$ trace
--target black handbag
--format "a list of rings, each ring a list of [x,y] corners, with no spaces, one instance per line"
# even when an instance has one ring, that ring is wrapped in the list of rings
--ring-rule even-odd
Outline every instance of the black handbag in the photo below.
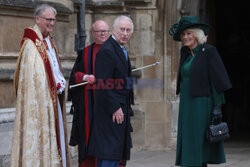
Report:
[[[207,128],[206,135],[207,140],[212,143],[214,142],[218,142],[223,141],[229,138],[230,138],[228,126],[226,122],[221,122],[221,123],[214,125],[212,122],[212,125],[211,125]]]
[[[215,105],[213,109],[212,115],[212,119],[211,124],[207,129],[206,132],[206,137],[207,139],[210,143],[223,141],[229,138],[230,137],[229,132],[228,126],[226,122],[222,122],[221,120],[222,118],[221,105]]]
[[[218,108],[213,109],[212,115],[212,119],[211,124],[206,130],[206,135],[205,135],[208,142],[213,143],[223,141],[229,138],[230,138],[229,130],[228,126],[226,122],[222,122],[221,120],[222,116],[221,109],[221,105],[216,105],[214,106]],[[218,120],[216,120],[216,116],[218,116],[219,114],[220,118],[218,122]],[[214,99],[211,100],[214,101]],[[207,61],[208,63],[208,60]]]

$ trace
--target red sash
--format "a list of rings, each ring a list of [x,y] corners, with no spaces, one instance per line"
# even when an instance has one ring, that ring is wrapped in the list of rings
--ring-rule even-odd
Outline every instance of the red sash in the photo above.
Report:
[[[59,122],[58,115],[57,96],[57,89],[55,80],[53,74],[52,70],[47,53],[46,49],[46,45],[44,43],[38,36],[34,30],[30,28],[25,28],[23,38],[21,42],[21,47],[26,39],[30,39],[35,45],[42,59],[43,59],[44,65],[46,72],[49,89],[53,104],[55,120],[56,135],[58,151],[59,153],[60,159],[61,161],[61,154],[60,139],[60,135]]]

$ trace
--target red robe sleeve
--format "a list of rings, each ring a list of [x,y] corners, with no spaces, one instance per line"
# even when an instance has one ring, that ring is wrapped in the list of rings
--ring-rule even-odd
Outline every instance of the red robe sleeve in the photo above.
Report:
[[[83,82],[83,78],[85,74],[86,75],[87,74],[77,71],[75,73],[75,84],[82,83]]]

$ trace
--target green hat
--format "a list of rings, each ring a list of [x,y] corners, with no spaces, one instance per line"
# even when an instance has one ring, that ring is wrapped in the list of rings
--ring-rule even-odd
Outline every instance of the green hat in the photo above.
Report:
[[[176,41],[181,41],[180,36],[183,30],[184,30],[191,27],[196,27],[202,29],[204,31],[205,35],[208,35],[209,29],[210,31],[210,26],[206,24],[200,23],[199,19],[197,18],[199,17],[193,16],[188,16],[186,17],[182,17],[179,22],[175,24],[169,29],[169,34],[174,37],[172,38]]]

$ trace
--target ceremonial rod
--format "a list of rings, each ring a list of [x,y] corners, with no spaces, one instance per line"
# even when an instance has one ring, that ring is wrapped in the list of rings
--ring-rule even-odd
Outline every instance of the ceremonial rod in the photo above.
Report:
[[[132,70],[132,72],[140,70],[146,68],[160,64],[160,62],[157,62],[155,63],[141,67],[137,68]]]
[[[77,84],[73,85],[70,85],[69,87],[70,89],[76,87],[83,85],[88,84],[88,82],[85,82]]]
[[[144,69],[150,67],[157,65],[161,64],[159,63],[161,62],[157,62],[155,63],[141,67],[131,70],[133,72]],[[85,82],[77,84],[73,85],[70,85],[69,87],[70,89],[76,87],[83,85],[88,84],[88,82]]]

